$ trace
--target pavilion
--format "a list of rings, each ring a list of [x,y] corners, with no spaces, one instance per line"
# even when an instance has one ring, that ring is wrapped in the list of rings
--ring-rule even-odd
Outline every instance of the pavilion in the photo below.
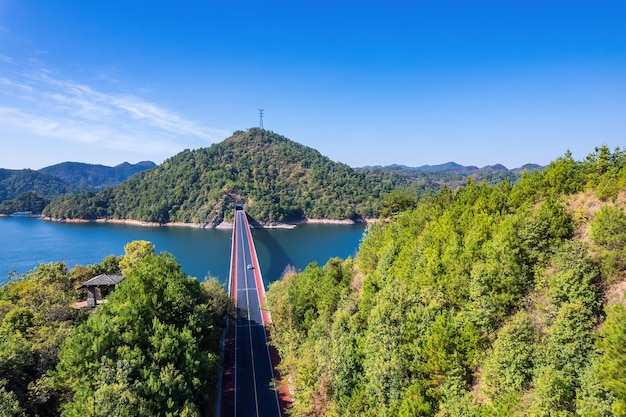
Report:
[[[116,285],[124,279],[124,276],[118,275],[113,275],[101,274],[85,282],[77,288],[87,288],[87,307],[96,307],[98,304],[98,300],[102,301],[106,296],[114,291]]]

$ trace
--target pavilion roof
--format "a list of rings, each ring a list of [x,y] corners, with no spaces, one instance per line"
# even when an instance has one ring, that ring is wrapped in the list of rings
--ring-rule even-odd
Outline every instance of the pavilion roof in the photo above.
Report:
[[[117,284],[122,281],[125,277],[121,275],[113,275],[101,274],[85,282],[77,288],[97,287],[106,286],[113,286]]]

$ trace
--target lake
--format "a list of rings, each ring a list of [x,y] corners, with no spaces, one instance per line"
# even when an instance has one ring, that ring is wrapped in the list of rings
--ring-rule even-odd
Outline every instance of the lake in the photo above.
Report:
[[[228,278],[232,230],[203,229],[180,227],[147,227],[102,223],[65,223],[45,221],[41,219],[0,217],[0,282],[6,282],[11,271],[23,274],[42,263],[61,261],[66,263],[70,269],[77,264],[87,265],[97,263],[109,255],[124,255],[124,244],[134,240],[147,240],[153,243],[157,253],[168,252],[175,256],[186,274],[202,279],[211,275],[226,284]],[[313,261],[323,266],[331,257],[344,258],[355,255],[366,225],[303,224],[294,229],[253,229],[252,233],[254,238],[262,274],[266,285],[279,278],[289,264],[300,271]]]

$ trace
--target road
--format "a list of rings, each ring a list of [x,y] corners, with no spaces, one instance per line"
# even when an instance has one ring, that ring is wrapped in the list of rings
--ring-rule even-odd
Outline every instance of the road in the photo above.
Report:
[[[264,325],[269,319],[269,312],[261,310],[261,299],[264,299],[264,286],[245,211],[236,209],[233,236],[233,252],[231,278],[231,293],[234,297],[239,313],[234,333],[234,417],[281,417],[281,412],[277,393],[274,387],[274,374],[267,342],[267,333]]]

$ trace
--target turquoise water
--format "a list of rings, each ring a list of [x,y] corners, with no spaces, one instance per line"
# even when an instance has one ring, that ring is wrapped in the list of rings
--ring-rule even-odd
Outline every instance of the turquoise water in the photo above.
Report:
[[[0,217],[0,282],[5,282],[10,272],[25,273],[41,263],[64,261],[70,269],[77,264],[87,265],[100,262],[107,255],[122,255],[125,244],[133,240],[148,240],[154,244],[157,253],[168,252],[174,255],[187,274],[202,279],[208,275],[215,277],[225,283],[228,278],[231,243],[231,230],[202,229],[171,227],[145,227],[125,225],[93,223],[56,223],[39,219]],[[364,230],[365,225],[324,225],[308,224],[292,229],[254,229],[253,234],[265,285],[279,278],[288,264],[302,270],[312,261],[322,265],[332,257],[344,258],[355,255]]]

